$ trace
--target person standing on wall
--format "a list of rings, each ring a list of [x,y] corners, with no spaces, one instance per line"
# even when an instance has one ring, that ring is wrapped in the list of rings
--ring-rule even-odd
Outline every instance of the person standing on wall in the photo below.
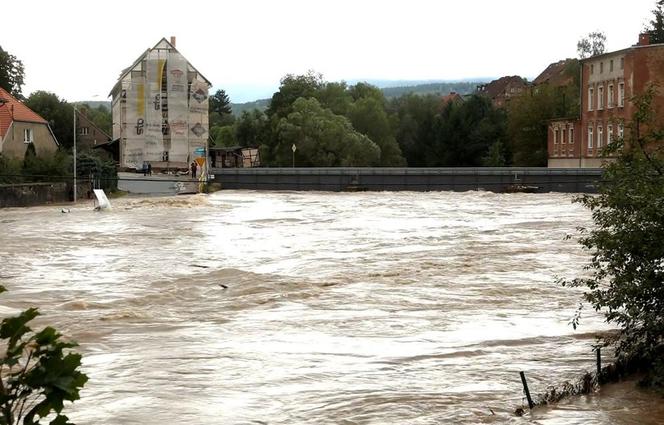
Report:
[[[197,169],[197,165],[195,161],[194,160],[191,164],[191,168],[192,178],[195,179],[196,177]]]

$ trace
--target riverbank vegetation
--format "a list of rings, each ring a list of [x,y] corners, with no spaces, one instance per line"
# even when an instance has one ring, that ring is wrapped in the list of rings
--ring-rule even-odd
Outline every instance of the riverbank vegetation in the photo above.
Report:
[[[664,139],[664,125],[655,119],[652,103],[657,88],[652,86],[642,95],[633,99],[635,112],[624,139],[616,139],[605,148],[605,155],[615,155],[615,160],[606,164],[597,196],[582,196],[577,200],[591,211],[594,227],[581,229],[580,244],[592,254],[586,268],[589,276],[561,281],[565,285],[585,288],[584,300],[597,311],[603,312],[607,322],[620,326],[620,332],[614,337],[604,337],[601,344],[615,346],[619,364],[636,365],[645,373],[644,384],[664,390],[664,243]],[[575,327],[581,323],[580,310],[572,322]]]
[[[51,327],[47,327],[36,333],[27,325],[40,314],[36,308],[29,308],[16,316],[4,318],[0,324],[0,337],[4,351],[0,359],[0,425],[37,424],[44,418],[51,418],[50,425],[72,425],[62,412],[65,400],[72,402],[79,399],[79,392],[88,380],[87,376],[80,371],[81,355],[70,351],[78,344],[63,341],[61,334]],[[0,293],[7,291],[0,285]]]

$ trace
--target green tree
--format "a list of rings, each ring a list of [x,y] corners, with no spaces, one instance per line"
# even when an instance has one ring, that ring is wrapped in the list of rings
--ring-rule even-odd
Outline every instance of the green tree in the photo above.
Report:
[[[374,97],[365,97],[357,100],[352,106],[348,114],[348,116],[355,130],[367,136],[380,148],[381,154],[379,166],[405,166],[406,162],[401,153],[401,150],[395,139],[390,123],[389,118],[385,110],[384,103]]]
[[[391,115],[391,120],[397,142],[409,167],[417,167],[426,166],[436,138],[435,128],[437,117],[441,109],[441,101],[438,95],[425,95],[407,94],[391,101],[388,110]]]
[[[73,117],[74,111],[72,105],[59,98],[56,94],[44,91],[36,91],[31,94],[25,102],[27,106],[48,121],[60,146],[66,149],[71,149],[73,146]]]
[[[324,81],[322,75],[313,71],[309,71],[306,75],[302,75],[296,76],[289,74],[282,78],[279,90],[272,97],[269,108],[267,110],[267,115],[271,118],[275,116],[278,118],[286,117],[292,110],[292,106],[297,99],[302,98],[316,98],[320,90],[324,85]]]
[[[578,117],[579,103],[579,87],[575,83],[564,87],[556,87],[546,84],[537,86],[529,93],[511,100],[507,108],[508,114],[507,132],[510,143],[509,147],[513,156],[513,166],[547,166],[547,140],[549,120],[560,118]]]
[[[255,109],[250,112],[245,110],[235,123],[235,137],[239,145],[243,147],[258,147],[265,143],[269,138],[269,122],[266,115],[261,110]]]
[[[503,110],[495,108],[489,99],[483,96],[473,96],[468,100],[459,104],[452,102],[447,103],[437,118],[436,131],[436,137],[430,153],[427,157],[427,166],[459,167],[464,166],[483,166],[483,160],[492,145],[505,139],[505,115]]]
[[[598,55],[603,54],[605,50],[606,36],[603,32],[597,31],[596,32],[592,32],[578,41],[577,46],[577,51],[580,59],[588,58],[589,57]]]
[[[0,325],[0,338],[3,342],[4,353],[0,360],[1,380],[0,391],[0,425],[18,425],[21,421],[25,425],[39,424],[40,420],[54,414],[54,418],[50,421],[51,425],[71,425],[67,417],[61,414],[66,401],[74,401],[79,399],[79,392],[89,378],[79,370],[81,363],[81,355],[70,351],[77,343],[62,341],[61,334],[51,327],[47,327],[39,332],[34,332],[27,324],[40,314],[36,308],[29,308],[16,316],[3,319]],[[5,288],[0,285],[0,293],[5,292]]]
[[[24,67],[22,62],[13,55],[6,51],[0,46],[0,86],[7,91],[13,96],[19,99],[23,100],[22,91],[22,87],[24,83]]]
[[[274,154],[276,164],[280,166],[291,166],[292,156],[291,148],[294,143],[297,147],[296,162],[297,166],[314,167],[360,166],[368,166],[377,164],[380,159],[380,148],[367,137],[355,131],[347,118],[335,114],[328,109],[324,109],[316,99],[299,98],[293,104],[291,113],[279,121],[276,134],[278,142]]]
[[[607,321],[621,326],[621,333],[616,342],[618,358],[637,359],[650,366],[651,382],[664,387],[664,262],[664,154],[664,129],[656,119],[651,105],[656,91],[651,86],[643,95],[633,100],[635,111],[625,139],[617,139],[607,147],[605,153],[617,154],[616,160],[605,165],[598,195],[586,195],[577,200],[591,210],[594,226],[590,229],[582,229],[580,242],[591,254],[589,264],[584,268],[590,272],[589,276],[573,279],[562,284],[586,288],[584,298],[596,311],[603,311]],[[578,326],[580,314],[576,316],[573,325]]]
[[[234,120],[231,109],[229,96],[227,95],[225,91],[220,89],[216,91],[214,95],[210,96],[209,101],[209,117],[210,127],[219,126],[224,126],[233,124]]]
[[[219,147],[223,146],[228,147],[237,145],[237,141],[235,135],[235,127],[232,125],[228,125],[224,126],[215,126],[210,129],[210,138],[214,141],[214,145]]]
[[[650,43],[653,44],[664,43],[664,0],[660,0],[656,2],[656,8],[652,12],[654,16],[650,22],[650,26],[647,30],[650,36]]]

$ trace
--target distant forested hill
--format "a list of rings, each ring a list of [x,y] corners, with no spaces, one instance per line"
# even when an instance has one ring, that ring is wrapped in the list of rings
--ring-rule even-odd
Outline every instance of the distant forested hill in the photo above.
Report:
[[[412,86],[387,87],[381,89],[387,98],[399,97],[409,93],[420,94],[436,94],[445,95],[454,92],[464,95],[473,93],[478,85],[484,82],[437,82],[433,83],[420,84]]]
[[[271,99],[260,99],[255,101],[243,103],[231,103],[231,109],[233,114],[237,117],[241,115],[243,111],[250,111],[254,109],[265,110],[269,105]]]
[[[451,92],[456,92],[462,95],[473,93],[478,85],[484,83],[489,80],[484,81],[440,82],[430,82],[418,84],[412,84],[408,81],[391,82],[385,81],[369,81],[367,83],[380,87],[386,97],[389,98],[399,97],[406,94],[411,93],[422,95],[431,94],[447,95]],[[255,101],[243,103],[231,103],[231,108],[234,115],[239,116],[244,111],[249,111],[254,109],[265,110],[269,105],[271,99],[260,99]],[[348,82],[349,86],[356,82]],[[397,86],[393,84],[402,84]]]

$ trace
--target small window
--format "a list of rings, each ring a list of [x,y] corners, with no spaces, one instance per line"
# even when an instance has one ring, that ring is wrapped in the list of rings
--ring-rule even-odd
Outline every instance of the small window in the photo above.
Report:
[[[600,62],[600,74],[603,73],[603,62]]]
[[[588,149],[592,149],[593,147],[593,129],[592,127],[588,127]]]
[[[597,92],[598,100],[597,102],[598,106],[598,110],[600,110],[604,109],[604,86],[602,85],[598,87],[598,94]]]
[[[614,104],[614,86],[613,84],[609,84],[608,87],[608,108],[613,108]]]
[[[33,143],[33,130],[29,128],[27,128],[23,130],[24,136],[24,143]]]
[[[565,143],[565,130],[564,125],[560,130],[560,143],[563,144]]]
[[[623,70],[624,68],[624,57],[622,58],[620,58],[620,69]]]
[[[594,74],[594,64],[590,64],[590,74]]]
[[[618,98],[618,105],[619,107],[623,107],[624,105],[624,95],[625,97],[624,88],[624,82],[620,82],[622,83],[619,83]]]
[[[559,132],[558,128],[555,128],[553,133],[553,141],[554,145],[557,144],[558,144],[558,136]]]
[[[600,149],[603,143],[603,128],[602,126],[598,126],[597,131],[597,148]]]
[[[87,127],[80,127],[79,130],[79,134],[82,135],[88,135],[89,133],[89,128]]]
[[[568,142],[569,144],[573,144],[574,142],[574,129],[570,127],[568,137]]]
[[[619,124],[618,129],[618,137],[621,139],[623,139],[624,135],[624,128],[623,124]]]
[[[612,72],[613,72],[614,68],[614,60],[610,60],[609,67],[609,71]]]
[[[592,87],[589,87],[588,92],[588,111],[592,111],[593,110],[593,106],[594,90]]]
[[[610,144],[613,142],[613,125],[609,124],[607,127],[607,143]]]

